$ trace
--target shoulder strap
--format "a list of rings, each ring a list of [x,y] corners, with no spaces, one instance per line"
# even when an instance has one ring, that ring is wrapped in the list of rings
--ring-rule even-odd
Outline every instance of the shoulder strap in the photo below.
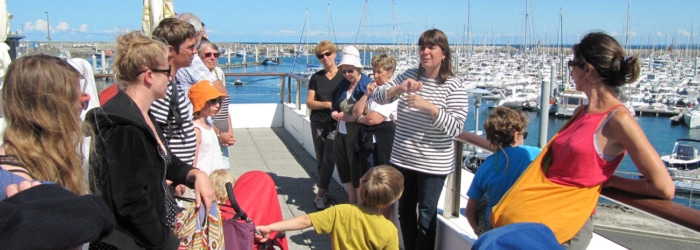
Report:
[[[28,172],[21,163],[20,163],[15,155],[0,155],[0,165],[7,165],[17,167],[19,167],[19,169],[7,169],[8,172],[15,173],[22,173],[27,175],[32,179],[36,179],[33,175]]]
[[[166,119],[169,120],[170,117],[174,117],[176,121],[176,123],[181,125],[183,122],[183,120],[180,114],[179,109],[179,82],[176,78],[175,80],[169,83],[172,85],[172,88],[169,105],[168,115]],[[170,125],[169,121],[168,124]]]

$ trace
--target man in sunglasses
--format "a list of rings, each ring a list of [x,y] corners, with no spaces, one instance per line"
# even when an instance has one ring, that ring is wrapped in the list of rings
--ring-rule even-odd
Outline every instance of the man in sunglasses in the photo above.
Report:
[[[154,101],[151,107],[150,112],[162,128],[167,145],[173,154],[187,164],[192,165],[196,148],[196,137],[192,120],[191,104],[179,79],[171,77],[178,69],[191,66],[192,58],[196,51],[195,46],[198,40],[198,36],[193,26],[187,22],[174,18],[167,18],[162,20],[153,32],[153,36],[160,38],[166,41],[168,45],[168,61],[170,68],[168,74],[170,81],[165,98]]]

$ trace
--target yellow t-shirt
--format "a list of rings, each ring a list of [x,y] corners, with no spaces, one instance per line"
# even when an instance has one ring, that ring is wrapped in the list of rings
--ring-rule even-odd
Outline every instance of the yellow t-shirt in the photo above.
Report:
[[[331,235],[331,243],[334,250],[386,249],[395,250],[399,249],[398,235],[398,231],[396,227],[380,213],[373,212],[361,206],[348,204],[340,204],[321,211],[309,214],[314,228],[317,233],[326,233]]]

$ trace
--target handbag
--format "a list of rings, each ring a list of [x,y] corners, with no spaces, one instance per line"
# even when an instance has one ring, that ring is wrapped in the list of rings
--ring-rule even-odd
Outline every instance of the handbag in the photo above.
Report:
[[[191,206],[177,216],[174,232],[176,236],[180,241],[178,249],[182,250],[191,249],[203,249],[218,250],[225,249],[225,245],[223,231],[223,225],[221,222],[221,217],[218,205],[214,202],[210,207],[208,212],[202,205],[198,210],[195,206]]]
[[[494,228],[521,222],[533,222],[545,224],[553,231],[559,243],[563,243],[575,236],[589,218],[597,203],[602,184],[588,187],[566,186],[549,181],[545,174],[551,162],[551,144],[558,134],[551,139],[538,156],[526,169],[513,185],[492,209],[491,222]],[[584,108],[580,108],[574,115],[571,120],[564,125],[560,131],[568,127],[573,120]]]

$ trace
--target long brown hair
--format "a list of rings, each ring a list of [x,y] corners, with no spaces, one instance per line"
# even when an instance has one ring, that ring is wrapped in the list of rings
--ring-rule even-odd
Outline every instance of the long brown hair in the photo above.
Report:
[[[11,63],[6,74],[2,91],[3,112],[5,117],[6,127],[3,138],[6,154],[16,156],[20,164],[36,179],[54,182],[63,186],[74,193],[83,194],[87,193],[87,183],[82,166],[84,158],[82,151],[83,137],[89,130],[84,128],[77,112],[78,100],[80,92],[79,86],[80,74],[64,60],[56,57],[44,55],[23,56]]]

